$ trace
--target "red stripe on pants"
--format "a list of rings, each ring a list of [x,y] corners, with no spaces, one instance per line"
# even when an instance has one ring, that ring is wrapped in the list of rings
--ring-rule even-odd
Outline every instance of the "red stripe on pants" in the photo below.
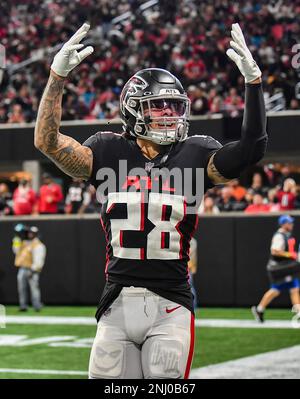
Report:
[[[191,313],[190,332],[190,346],[189,353],[188,357],[187,364],[184,376],[184,379],[188,379],[192,362],[194,352],[194,348],[195,330],[195,318],[193,314]]]

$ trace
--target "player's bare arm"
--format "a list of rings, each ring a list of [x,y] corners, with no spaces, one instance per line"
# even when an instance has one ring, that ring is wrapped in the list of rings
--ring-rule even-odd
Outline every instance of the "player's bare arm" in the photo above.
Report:
[[[62,170],[67,174],[71,176],[86,179],[90,177],[92,169],[93,157],[91,149],[82,145],[74,139],[59,132],[62,110],[62,99],[65,80],[69,72],[81,62],[86,57],[93,52],[93,48],[89,46],[79,52],[76,52],[84,46],[79,43],[89,30],[89,25],[84,24],[62,48],[55,57],[52,65],[49,79],[40,103],[36,123],[34,140],[35,146],[49,158]]]
[[[248,166],[257,162],[262,158],[266,150],[267,141],[266,122],[266,116],[262,89],[261,84],[261,72],[247,46],[241,29],[239,24],[233,24],[231,33],[232,39],[230,42],[231,48],[227,50],[227,54],[236,64],[245,79],[246,86],[245,101],[245,107],[242,128],[241,140],[236,142],[228,143],[212,155],[209,160],[207,168],[208,177],[215,184],[223,184],[228,182],[232,179],[238,177],[242,171]]]
[[[230,181],[232,179],[226,179],[217,169],[214,163],[214,159],[215,153],[210,157],[207,168],[207,173],[209,178],[212,182],[212,183],[216,185],[220,184],[224,184]]]
[[[289,258],[289,259],[292,258],[292,260],[295,256],[294,253],[288,251],[273,249],[272,248],[271,253],[274,256]]]

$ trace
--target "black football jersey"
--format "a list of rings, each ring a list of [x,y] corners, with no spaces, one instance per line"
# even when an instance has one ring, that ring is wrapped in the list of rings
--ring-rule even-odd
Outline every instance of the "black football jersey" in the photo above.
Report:
[[[220,148],[221,144],[211,137],[205,136],[191,136],[182,142],[162,147],[162,152],[151,160],[144,156],[135,140],[129,140],[122,135],[110,132],[99,132],[89,138],[83,145],[90,147],[93,153],[93,168],[90,181],[97,190],[97,198],[102,202],[100,218],[107,240],[106,257],[107,261],[105,270],[108,287],[116,290],[116,296],[123,286],[131,286],[144,287],[166,298],[183,305],[192,311],[192,295],[190,290],[187,263],[189,259],[190,240],[196,228],[198,219],[195,203],[199,203],[204,192],[212,186],[206,171],[209,157]]]

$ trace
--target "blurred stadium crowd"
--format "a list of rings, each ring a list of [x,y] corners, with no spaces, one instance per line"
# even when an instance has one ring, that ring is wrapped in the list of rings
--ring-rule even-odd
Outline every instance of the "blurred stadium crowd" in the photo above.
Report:
[[[169,70],[181,79],[192,101],[192,115],[223,113],[233,116],[239,115],[243,107],[244,80],[225,53],[230,41],[228,34],[232,23],[239,22],[245,34],[252,53],[262,70],[266,99],[279,93],[280,109],[300,109],[300,104],[295,95],[295,85],[298,80],[297,70],[291,67],[293,45],[300,42],[300,1],[277,0],[256,2],[244,0],[239,1],[227,0],[159,0],[157,4],[142,12],[140,7],[146,2],[139,0],[60,0],[54,2],[46,0],[0,2],[0,40],[6,49],[8,71],[2,84],[0,99],[0,123],[13,123],[30,122],[35,120],[39,101],[49,73],[49,66],[54,54],[51,49],[67,40],[84,21],[91,22],[91,33],[89,41],[95,48],[95,52],[72,74],[66,85],[62,120],[114,118],[118,116],[118,100],[122,86],[136,70],[146,67],[161,67]],[[118,22],[114,18],[122,15],[124,19]]]
[[[300,173],[287,164],[283,165],[269,164],[253,172],[249,178],[249,184],[242,184],[238,179],[234,179],[227,186],[216,186],[206,193],[199,210],[199,214],[217,214],[221,212],[240,211],[251,213],[285,211],[300,209]],[[44,173],[42,177],[43,183],[37,193],[31,188],[30,181],[21,180],[14,189],[10,189],[8,184],[0,181],[0,215],[59,214],[72,214],[95,213],[99,212],[99,205],[94,188],[80,179],[74,179],[65,190],[48,174]]]

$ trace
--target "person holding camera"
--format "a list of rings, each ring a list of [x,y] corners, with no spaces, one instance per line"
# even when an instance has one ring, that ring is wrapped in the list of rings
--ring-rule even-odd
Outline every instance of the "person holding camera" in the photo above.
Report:
[[[15,228],[15,232],[16,234],[13,240],[12,248],[15,255],[15,265],[18,269],[17,280],[20,311],[27,311],[28,307],[28,287],[30,291],[31,302],[34,309],[39,312],[42,307],[40,286],[39,282],[40,272],[41,272],[45,262],[46,252],[46,248],[39,238],[38,235],[39,229],[35,226],[30,227],[19,223]]]

